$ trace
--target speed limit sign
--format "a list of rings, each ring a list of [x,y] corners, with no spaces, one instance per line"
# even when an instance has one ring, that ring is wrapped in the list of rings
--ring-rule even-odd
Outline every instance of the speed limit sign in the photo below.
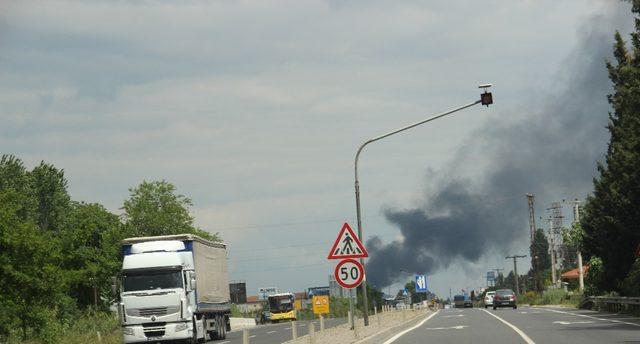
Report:
[[[339,262],[336,266],[334,273],[335,278],[338,283],[344,288],[349,289],[356,288],[363,281],[364,277],[364,267],[359,262],[354,259],[344,259]]]

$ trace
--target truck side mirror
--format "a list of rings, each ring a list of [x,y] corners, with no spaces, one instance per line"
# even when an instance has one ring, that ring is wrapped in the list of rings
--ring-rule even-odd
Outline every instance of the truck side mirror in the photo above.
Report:
[[[196,290],[197,288],[196,280],[195,275],[194,277],[192,273],[190,280],[190,284],[191,290]]]

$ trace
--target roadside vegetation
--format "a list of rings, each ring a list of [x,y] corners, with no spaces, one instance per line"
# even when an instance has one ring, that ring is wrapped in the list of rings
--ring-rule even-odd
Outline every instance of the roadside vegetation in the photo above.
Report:
[[[73,343],[76,338],[85,338],[81,333],[86,329],[87,335],[85,343],[99,331],[104,331],[103,342],[112,336],[116,321],[108,308],[115,298],[111,293],[111,277],[118,274],[120,267],[120,242],[124,237],[186,233],[193,233],[212,240],[220,240],[217,236],[195,227],[189,211],[191,199],[177,193],[173,185],[165,181],[143,182],[130,190],[130,197],[123,204],[121,216],[114,214],[100,204],[73,200],[68,193],[68,182],[62,169],[43,161],[29,171],[19,157],[3,154],[0,158],[0,342]]]
[[[608,98],[612,108],[607,129],[611,135],[604,161],[596,162],[598,173],[593,182],[594,186],[593,192],[586,200],[580,212],[580,221],[563,230],[563,254],[565,258],[559,274],[577,268],[576,261],[577,251],[581,252],[585,263],[589,268],[585,281],[584,296],[610,295],[640,297],[640,258],[635,257],[635,251],[640,245],[640,231],[638,225],[640,218],[640,145],[640,0],[626,0],[631,3],[632,15],[636,18],[635,29],[628,43],[619,32],[615,33],[613,43],[613,60],[605,62],[613,88]],[[521,302],[535,304],[564,304],[577,305],[582,294],[568,294],[561,290],[552,290],[549,249],[544,229],[538,228],[530,248],[531,269],[527,274],[519,276],[519,289],[530,291],[522,296]],[[506,276],[498,274],[495,289],[508,288],[515,289],[515,277],[512,272]],[[567,287],[571,290],[578,291],[577,281],[571,281]]]

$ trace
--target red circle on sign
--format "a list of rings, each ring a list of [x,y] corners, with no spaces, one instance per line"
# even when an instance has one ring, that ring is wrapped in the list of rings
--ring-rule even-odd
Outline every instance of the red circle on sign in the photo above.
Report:
[[[364,277],[364,268],[362,264],[360,264],[357,260],[353,259],[344,259],[339,262],[336,266],[334,272],[334,276],[337,282],[343,287],[347,289],[352,289],[356,287],[363,281]],[[343,265],[348,263],[353,264],[358,271],[358,275],[353,282],[349,283],[344,281],[340,277],[345,275],[344,271],[341,275],[340,270]],[[353,277],[350,271],[346,272],[347,277]]]

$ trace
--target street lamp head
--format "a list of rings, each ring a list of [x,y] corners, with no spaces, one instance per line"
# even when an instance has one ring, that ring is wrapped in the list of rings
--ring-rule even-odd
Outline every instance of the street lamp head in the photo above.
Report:
[[[479,88],[483,89],[484,93],[481,94],[481,104],[487,106],[487,107],[491,104],[493,104],[492,95],[492,93],[487,91],[488,88],[492,87],[492,84],[488,83],[487,84],[483,84],[479,85]]]

